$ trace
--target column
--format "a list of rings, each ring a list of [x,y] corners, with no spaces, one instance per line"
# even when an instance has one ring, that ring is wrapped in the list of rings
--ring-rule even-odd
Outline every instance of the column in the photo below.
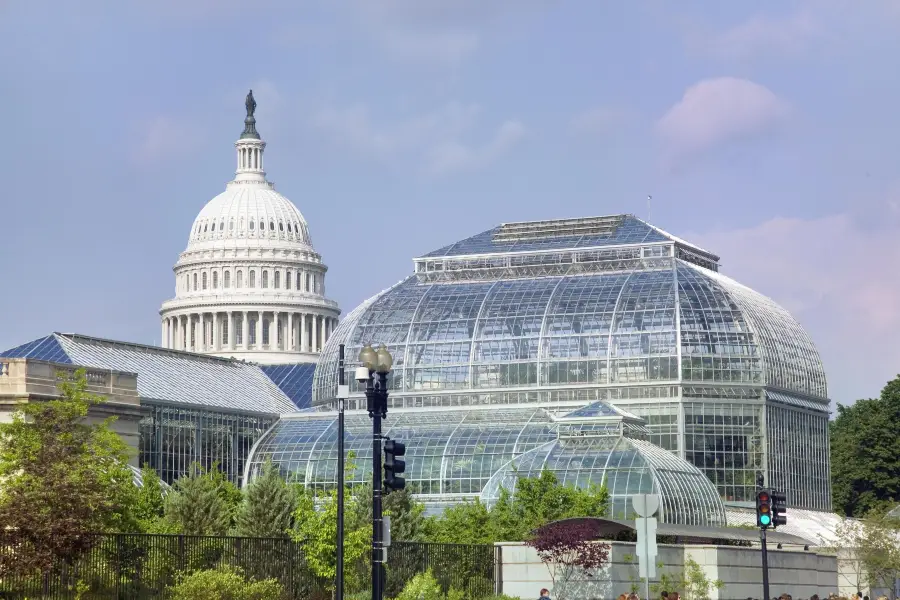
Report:
[[[312,315],[312,324],[311,322],[312,330],[312,345],[311,352],[318,352],[318,333],[319,335],[318,326],[318,315]]]
[[[229,334],[227,346],[227,350],[233,350],[235,347],[235,331],[233,315],[232,311],[227,311],[228,334]]]
[[[294,314],[292,311],[288,315],[288,332],[289,334],[286,340],[288,340],[286,350],[289,351],[293,351],[295,347],[294,322],[293,318]]]
[[[241,349],[246,351],[249,347],[249,326],[248,311],[241,311],[242,319],[241,329],[242,333],[241,344]]]
[[[306,318],[305,314],[301,313],[300,316],[301,324],[300,331],[301,335],[300,340],[300,349],[303,353],[308,351],[307,341]]]
[[[270,346],[275,350],[280,350],[281,348],[279,345],[279,337],[282,333],[280,318],[280,312],[273,312],[273,327],[271,328],[270,339]],[[274,333],[274,339],[271,337]]]
[[[256,332],[256,348],[261,350],[262,346],[263,314],[262,311],[257,311]]]
[[[212,339],[213,351],[217,351],[220,350],[221,342],[221,336],[219,318],[219,313],[214,311],[213,316],[213,334]]]

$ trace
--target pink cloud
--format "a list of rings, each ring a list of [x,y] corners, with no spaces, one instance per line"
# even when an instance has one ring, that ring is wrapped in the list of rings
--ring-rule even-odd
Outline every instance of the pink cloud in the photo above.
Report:
[[[764,86],[745,79],[723,77],[702,81],[688,88],[680,101],[670,108],[657,123],[657,131],[669,155],[682,156],[699,154],[723,143],[752,136],[770,129],[785,117],[789,111],[788,104]]]

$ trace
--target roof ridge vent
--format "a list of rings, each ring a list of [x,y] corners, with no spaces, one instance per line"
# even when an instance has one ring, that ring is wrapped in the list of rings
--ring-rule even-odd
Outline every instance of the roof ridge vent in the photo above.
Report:
[[[613,235],[624,220],[624,215],[563,219],[556,220],[510,223],[503,223],[492,236],[495,243],[506,243],[582,236],[601,237]]]

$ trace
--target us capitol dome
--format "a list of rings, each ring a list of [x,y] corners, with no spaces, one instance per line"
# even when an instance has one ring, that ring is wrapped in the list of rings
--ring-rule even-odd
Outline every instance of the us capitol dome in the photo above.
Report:
[[[225,190],[205,205],[191,227],[187,246],[175,264],[175,297],[164,302],[161,309],[163,347],[268,364],[314,363],[337,325],[340,313],[337,303],[325,297],[326,267],[313,245],[308,226],[301,212],[267,180],[264,165],[265,144],[256,129],[255,102],[252,91],[247,95],[245,127],[236,145],[237,171]]]

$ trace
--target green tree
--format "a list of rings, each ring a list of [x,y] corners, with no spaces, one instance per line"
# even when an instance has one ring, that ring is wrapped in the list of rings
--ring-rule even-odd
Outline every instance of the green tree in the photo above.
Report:
[[[142,477],[142,485],[137,491],[132,513],[140,532],[147,533],[163,533],[168,529],[163,522],[165,503],[163,484],[155,470],[145,466],[141,471]]]
[[[332,490],[326,497],[317,497],[310,492],[305,491],[300,494],[293,516],[294,524],[289,534],[294,541],[302,545],[308,566],[316,576],[328,582],[329,587],[333,585],[336,572],[337,511],[337,490]],[[351,565],[361,560],[369,547],[371,538],[370,524],[366,527],[360,527],[351,522],[345,522],[344,541],[344,553],[345,565]],[[361,512],[357,501],[351,495],[349,489],[345,487],[344,494],[345,510],[347,514],[357,514]],[[347,590],[351,591],[358,588],[361,582],[351,580],[356,571],[348,569],[346,574]],[[320,505],[317,511],[317,500]]]
[[[491,543],[499,541],[520,541],[529,539],[536,529],[551,522],[572,517],[602,517],[608,512],[609,494],[604,485],[594,485],[586,489],[561,484],[552,472],[544,471],[537,477],[518,478],[514,494],[502,488],[499,498],[490,509],[478,501],[454,506],[446,510],[442,516],[431,520],[426,527],[428,538],[436,542],[453,543]]]
[[[165,518],[181,533],[189,535],[209,535],[220,536],[227,535],[233,523],[234,508],[229,502],[231,492],[224,487],[232,484],[219,475],[217,469],[207,473],[198,464],[194,464],[188,474],[176,480],[172,492],[167,496],[165,506]]]
[[[861,400],[850,406],[837,405],[837,418],[830,423],[830,436],[833,500],[834,510],[848,516],[861,517],[874,510],[878,511],[896,504],[900,496],[900,436],[896,436],[896,423],[900,422],[900,376],[886,384],[878,398]]]
[[[271,460],[267,460],[262,469],[261,475],[246,487],[243,501],[236,517],[236,532],[238,536],[253,537],[279,537],[286,536],[290,525],[296,502],[296,494],[288,486],[282,477],[278,468]]]
[[[869,588],[891,587],[900,574],[900,546],[895,542],[900,534],[900,522],[880,514],[872,513],[861,520],[847,520],[838,525],[836,532],[836,544],[830,549],[837,555],[838,563],[843,572],[851,573],[860,584],[866,584]]]
[[[61,398],[57,400],[29,402],[14,412],[11,422],[0,424],[0,522],[27,545],[13,554],[0,552],[0,571],[25,573],[53,568],[76,559],[90,544],[85,534],[93,532],[132,531],[137,528],[132,512],[137,493],[128,464],[129,448],[111,428],[114,417],[93,424],[86,421],[89,409],[106,400],[88,392],[85,370],[78,370],[71,376],[60,374],[59,389]]]

